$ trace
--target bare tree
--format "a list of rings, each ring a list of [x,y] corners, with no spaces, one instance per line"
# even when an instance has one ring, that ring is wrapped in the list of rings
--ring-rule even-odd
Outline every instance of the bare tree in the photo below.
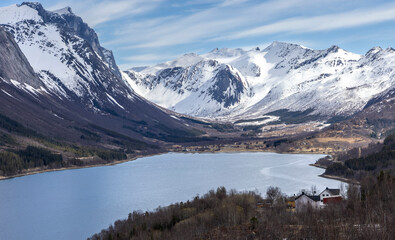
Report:
[[[285,204],[285,198],[286,198],[285,194],[282,193],[280,188],[278,187],[269,186],[266,192],[266,199],[271,203],[277,205],[281,205]]]

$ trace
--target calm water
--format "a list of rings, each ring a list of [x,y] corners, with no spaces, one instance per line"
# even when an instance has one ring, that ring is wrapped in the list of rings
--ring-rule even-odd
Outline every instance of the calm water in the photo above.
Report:
[[[116,220],[126,218],[128,213],[134,210],[151,210],[160,205],[164,206],[172,203],[191,199],[198,194],[202,195],[211,189],[224,185],[227,189],[248,190],[257,190],[261,193],[265,193],[267,187],[271,185],[280,187],[284,193],[293,194],[303,188],[308,189],[314,184],[320,190],[326,187],[339,187],[340,182],[318,177],[324,170],[307,165],[314,162],[323,155],[300,155],[265,153],[227,153],[205,154],[182,154],[170,153],[162,155],[142,158],[134,161],[112,166],[98,167],[46,173],[0,181],[0,239],[85,239],[95,233],[108,226]]]

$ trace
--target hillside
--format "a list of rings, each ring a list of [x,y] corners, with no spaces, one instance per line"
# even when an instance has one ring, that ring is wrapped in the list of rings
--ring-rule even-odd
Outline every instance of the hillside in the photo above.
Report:
[[[161,207],[152,212],[141,213],[137,212],[130,213],[127,219],[117,221],[108,228],[92,236],[91,240],[102,239],[223,239],[345,239],[390,239],[395,234],[392,224],[395,220],[392,213],[394,209],[394,192],[389,190],[394,188],[395,180],[393,176],[382,174],[377,177],[370,176],[364,180],[359,191],[356,186],[350,186],[345,194],[347,199],[339,203],[333,203],[320,210],[313,209],[297,212],[287,209],[286,200],[295,198],[283,196],[280,191],[273,195],[268,191],[265,199],[253,192],[238,193],[234,191],[227,192],[224,188],[213,190],[201,197],[196,197],[190,201],[178,203],[165,207]]]
[[[383,143],[372,144],[365,148],[357,148],[341,154],[337,157],[337,161],[331,164],[326,168],[325,175],[343,177],[351,179],[355,179],[360,180],[367,176],[372,175],[376,175],[381,172],[386,172],[393,173],[395,170],[395,135],[390,135],[386,137]]]

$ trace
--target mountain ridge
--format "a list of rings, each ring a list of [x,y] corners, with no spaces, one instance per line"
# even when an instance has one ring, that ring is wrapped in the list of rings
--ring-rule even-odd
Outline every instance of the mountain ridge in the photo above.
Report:
[[[125,71],[124,77],[136,92],[151,101],[175,111],[197,117],[217,118],[224,120],[236,120],[244,118],[261,117],[268,113],[285,108],[290,111],[304,111],[308,109],[313,109],[312,114],[320,115],[324,120],[334,116],[350,116],[363,109],[366,104],[372,99],[385,91],[389,91],[395,80],[393,69],[395,57],[391,49],[372,48],[365,55],[361,55],[348,52],[335,45],[323,50],[314,50],[300,45],[275,41],[263,50],[257,49],[246,50],[225,48],[212,50],[208,53],[200,55],[194,54],[185,55],[173,61],[166,63],[172,67],[162,68],[167,64],[161,64],[145,68],[137,73],[132,70]],[[163,73],[172,68],[178,67],[179,72],[186,72],[188,68],[197,68],[201,71],[211,71],[206,67],[198,66],[201,62],[210,60],[229,65],[239,73],[240,78],[244,79],[245,87],[250,89],[250,95],[228,87],[228,92],[233,96],[242,95],[239,99],[231,104],[224,105],[213,96],[189,99],[193,92],[188,89],[185,84],[189,79],[181,80],[178,76],[178,86],[171,84],[177,77],[167,76],[163,78]],[[167,105],[163,104],[156,96],[179,100]],[[193,56],[187,61],[182,62],[186,56]],[[146,86],[151,82],[155,82],[157,86]],[[215,80],[206,78],[206,82],[215,82]],[[130,80],[127,75],[135,75]],[[195,93],[201,89],[194,89]],[[177,64],[168,64],[181,62]]]

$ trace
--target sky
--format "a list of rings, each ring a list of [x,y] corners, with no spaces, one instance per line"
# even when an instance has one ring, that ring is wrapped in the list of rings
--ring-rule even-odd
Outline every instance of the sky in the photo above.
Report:
[[[249,50],[258,46],[262,49],[274,41],[279,41],[299,44],[314,49],[325,49],[333,45],[337,45],[344,49],[355,53],[364,54],[374,46],[389,47],[395,47],[395,1],[380,0],[239,0],[86,0],[43,0],[39,2],[48,10],[55,10],[68,6],[97,32],[101,45],[113,51],[117,64],[124,70],[132,67],[152,65],[174,59],[187,53],[203,54],[215,48],[241,48]],[[18,1],[0,0],[0,7],[22,3]]]

